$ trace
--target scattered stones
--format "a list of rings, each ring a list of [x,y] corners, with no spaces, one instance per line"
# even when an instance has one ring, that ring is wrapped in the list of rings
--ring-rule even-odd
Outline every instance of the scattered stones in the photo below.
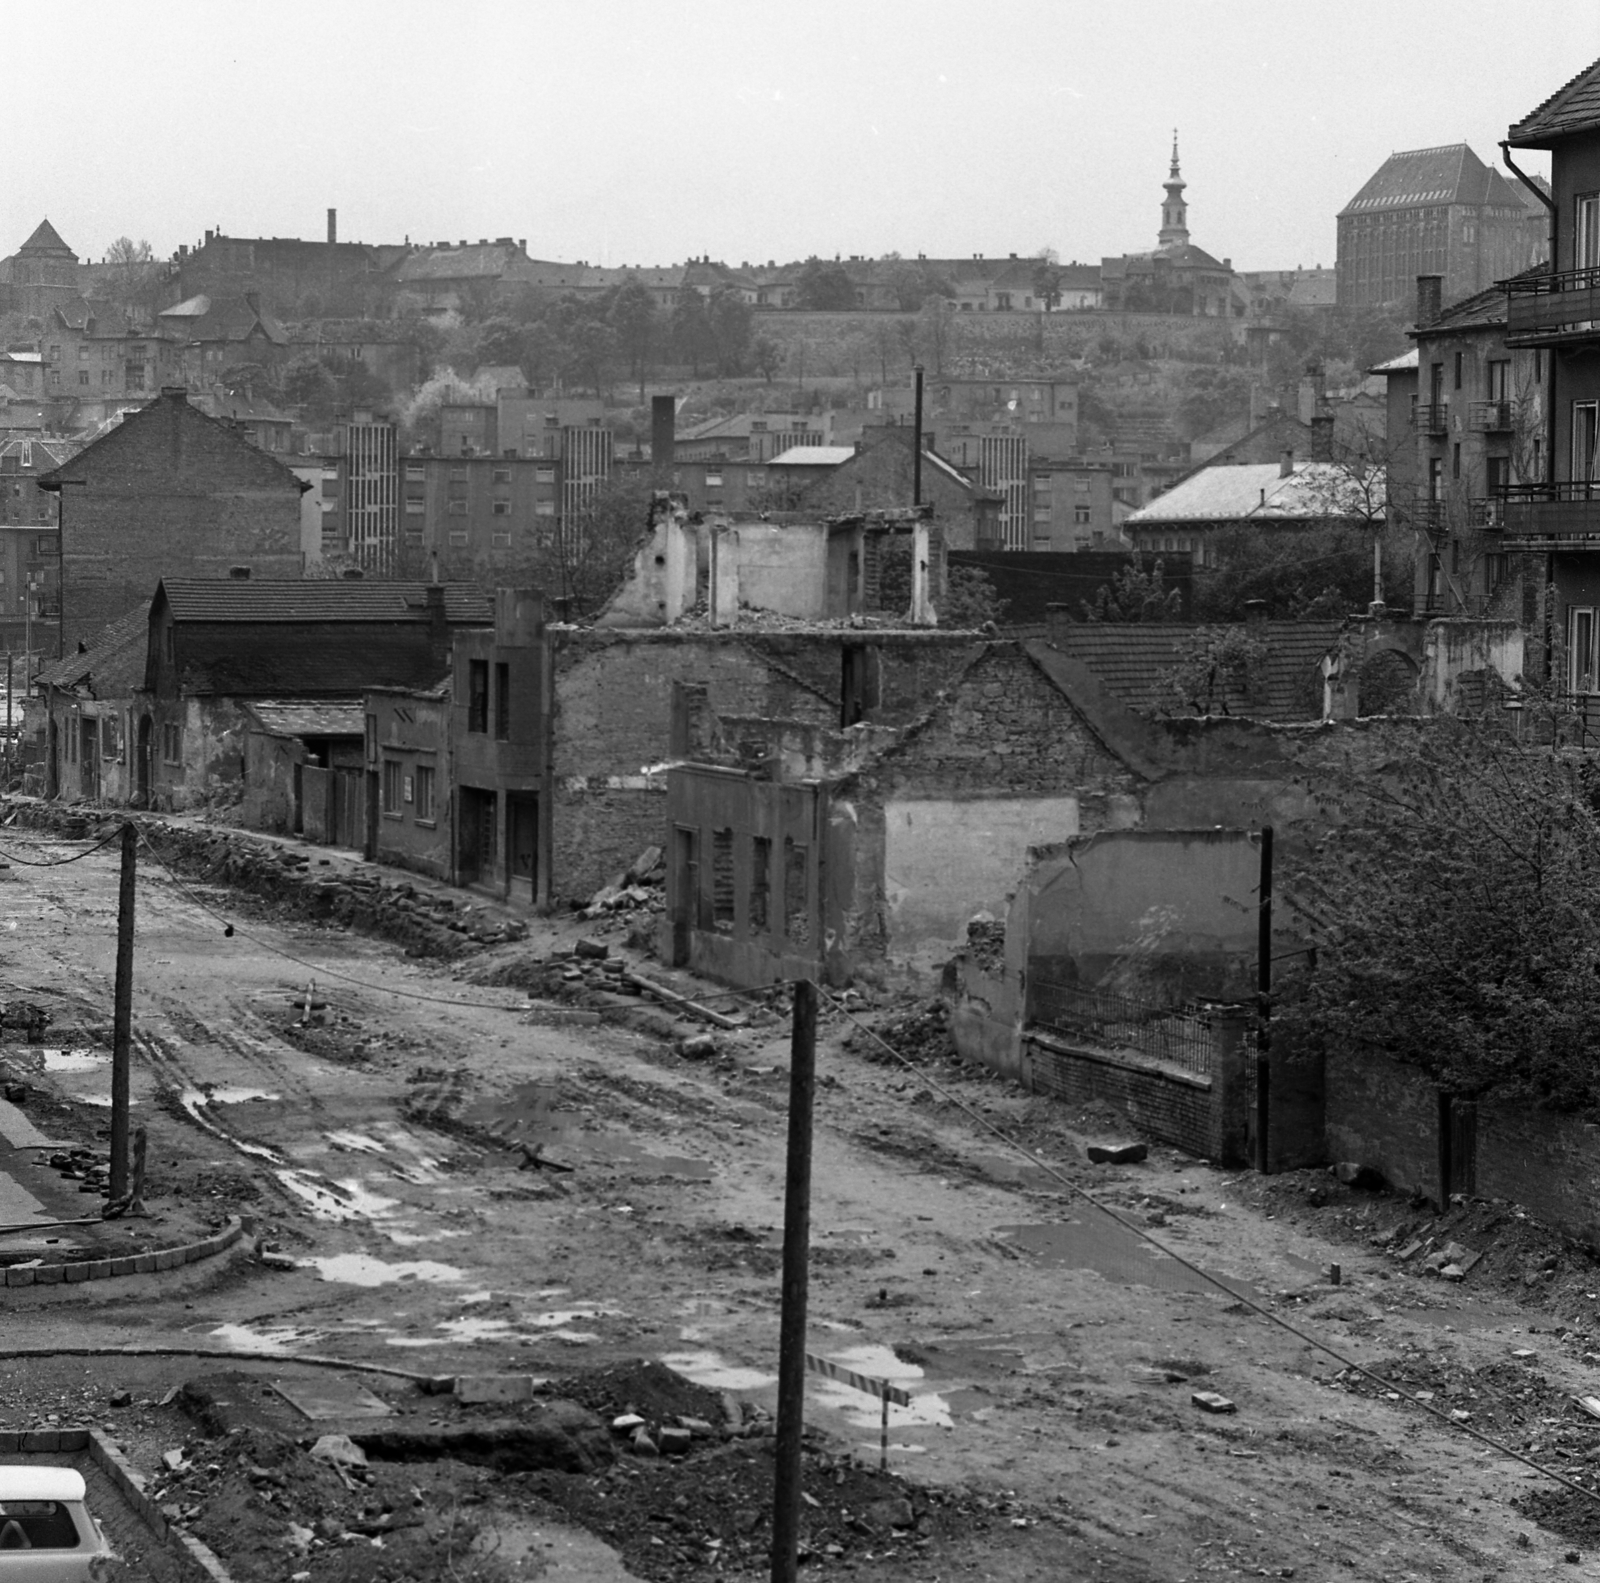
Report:
[[[659,1432],[659,1449],[663,1455],[680,1455],[689,1451],[693,1437],[689,1430],[680,1426],[663,1426]]]
[[[1234,1414],[1237,1410],[1236,1405],[1232,1400],[1212,1391],[1199,1391],[1191,1394],[1191,1402],[1203,1411],[1212,1414]]]
[[[574,953],[577,958],[590,960],[604,960],[610,958],[610,946],[606,942],[587,937],[578,939],[574,947]]]
[[[125,1389],[118,1389],[109,1396],[109,1406],[114,1409],[120,1409],[129,1407],[133,1400],[132,1393]]]
[[[1385,1178],[1376,1169],[1356,1162],[1345,1161],[1336,1163],[1329,1167],[1330,1173],[1342,1184],[1362,1191],[1382,1191],[1386,1185]]]
[[[696,1060],[711,1058],[717,1054],[718,1047],[714,1036],[707,1034],[686,1035],[679,1043],[679,1052],[685,1059]]]

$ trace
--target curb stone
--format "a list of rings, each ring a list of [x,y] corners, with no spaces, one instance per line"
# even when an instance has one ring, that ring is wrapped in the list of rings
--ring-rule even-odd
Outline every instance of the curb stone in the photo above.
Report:
[[[95,1430],[70,1428],[44,1431],[0,1431],[0,1454],[87,1452],[157,1540],[179,1556],[197,1583],[235,1583],[230,1574],[213,1551],[169,1520],[145,1491],[143,1478],[114,1445]]]
[[[238,1242],[244,1231],[243,1220],[232,1215],[222,1230],[195,1242],[156,1252],[25,1268],[9,1267],[4,1272],[3,1287],[7,1289],[40,1285],[85,1282],[182,1267],[219,1254]]]

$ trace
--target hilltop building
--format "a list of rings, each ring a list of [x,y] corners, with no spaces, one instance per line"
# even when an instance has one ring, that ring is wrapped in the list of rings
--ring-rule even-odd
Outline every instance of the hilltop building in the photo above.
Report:
[[[1548,218],[1536,200],[1481,161],[1464,142],[1392,154],[1337,217],[1337,301],[1340,308],[1399,303],[1411,314],[1416,309],[1415,280],[1420,275],[1443,277],[1443,301],[1460,300],[1542,261],[1548,254]]]

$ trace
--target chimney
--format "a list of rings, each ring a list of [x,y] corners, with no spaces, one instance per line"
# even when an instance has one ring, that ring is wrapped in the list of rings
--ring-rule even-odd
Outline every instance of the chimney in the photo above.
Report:
[[[1440,318],[1442,310],[1442,297],[1443,275],[1428,275],[1416,276],[1417,300],[1417,312],[1416,321],[1419,328],[1429,326]]]
[[[334,245],[337,241],[337,209],[330,206],[327,210],[327,242]]]
[[[1312,461],[1328,463],[1334,460],[1334,437],[1335,419],[1333,413],[1319,410],[1312,417],[1310,426],[1312,430]]]
[[[675,460],[675,426],[676,398],[671,395],[657,395],[652,397],[651,411],[652,425],[652,465],[656,469],[672,466]]]
[[[250,579],[252,569],[248,566],[232,566],[229,570],[229,579],[242,581]]]
[[[1286,449],[1281,453],[1280,464],[1280,478],[1287,478],[1292,475],[1294,468],[1294,453],[1292,449]]]
[[[451,641],[446,609],[444,585],[431,581],[425,588],[425,606],[428,618],[430,644],[437,663],[448,663],[451,652]]]
[[[344,568],[341,573],[342,580],[355,581],[362,580],[364,576],[363,568],[353,566]]]

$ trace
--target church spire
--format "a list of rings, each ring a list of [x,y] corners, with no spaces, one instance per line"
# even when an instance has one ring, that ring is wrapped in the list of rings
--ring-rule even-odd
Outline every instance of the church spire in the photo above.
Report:
[[[1187,226],[1187,207],[1183,194],[1186,185],[1181,177],[1177,129],[1175,129],[1169,177],[1165,184],[1166,194],[1162,208],[1162,224],[1158,236],[1161,249],[1174,249],[1189,243],[1189,232]]]

